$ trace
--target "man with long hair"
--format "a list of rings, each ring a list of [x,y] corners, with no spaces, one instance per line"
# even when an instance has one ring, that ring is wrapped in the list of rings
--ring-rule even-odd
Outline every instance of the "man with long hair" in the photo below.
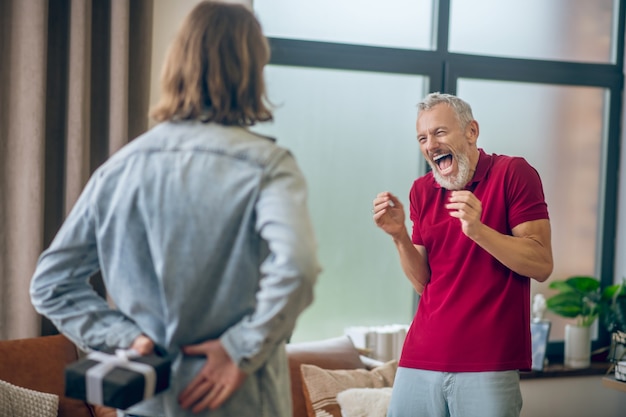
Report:
[[[265,99],[263,69],[269,59],[269,45],[254,14],[244,5],[205,1],[195,6],[183,23],[169,51],[162,73],[162,98],[150,113],[159,124],[124,147],[96,170],[51,245],[41,255],[30,287],[33,306],[84,351],[131,347],[142,355],[162,351],[173,357],[170,389],[125,411],[118,411],[118,415],[159,416],[230,416],[291,417],[290,383],[285,345],[301,312],[313,301],[313,287],[319,273],[316,244],[309,215],[305,180],[292,154],[269,138],[252,133],[247,127],[273,118]],[[113,307],[95,293],[88,282],[89,276],[100,271]]]

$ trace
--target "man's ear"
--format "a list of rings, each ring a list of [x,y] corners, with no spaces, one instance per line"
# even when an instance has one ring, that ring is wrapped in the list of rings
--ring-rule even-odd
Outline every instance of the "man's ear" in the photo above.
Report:
[[[475,144],[477,141],[479,134],[479,126],[477,120],[473,120],[467,124],[465,131],[466,136],[470,144]]]

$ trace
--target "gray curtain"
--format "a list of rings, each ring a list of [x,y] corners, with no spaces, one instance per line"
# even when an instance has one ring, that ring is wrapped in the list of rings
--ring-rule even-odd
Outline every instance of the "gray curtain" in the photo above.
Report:
[[[93,171],[112,153],[148,128],[148,118],[153,0],[0,0],[0,339],[13,339],[56,333],[56,329],[33,310],[29,296],[29,284],[39,255],[52,239]],[[98,277],[93,277],[93,285],[103,294]]]

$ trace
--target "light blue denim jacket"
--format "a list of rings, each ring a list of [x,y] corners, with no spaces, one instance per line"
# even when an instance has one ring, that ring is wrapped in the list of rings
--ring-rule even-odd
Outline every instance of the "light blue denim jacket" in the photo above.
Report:
[[[138,415],[193,415],[177,408],[176,396],[202,367],[203,357],[183,357],[179,350],[181,346],[219,338],[232,359],[250,376],[240,390],[218,412],[199,414],[214,416],[290,416],[289,377],[284,345],[294,328],[297,317],[313,300],[313,287],[319,273],[316,243],[308,212],[305,180],[292,155],[269,139],[252,133],[244,128],[194,122],[170,122],[159,124],[121,149],[95,172],[49,248],[41,255],[31,285],[31,299],[37,311],[48,318],[83,350],[128,346],[142,332],[175,357],[169,391],[132,409]],[[87,279],[100,270],[113,308],[94,292]]]

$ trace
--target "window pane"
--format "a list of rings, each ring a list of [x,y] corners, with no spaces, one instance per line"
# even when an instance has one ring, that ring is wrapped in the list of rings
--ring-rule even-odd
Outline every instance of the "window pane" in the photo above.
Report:
[[[278,143],[292,150],[306,177],[309,187],[309,204],[319,247],[320,259],[323,269],[316,287],[316,300],[299,320],[292,341],[305,341],[341,335],[345,327],[356,325],[378,325],[396,323],[409,323],[413,315],[413,291],[400,267],[397,253],[391,239],[373,224],[371,210],[372,200],[378,192],[386,190],[396,193],[407,207],[409,189],[413,181],[424,168],[415,135],[416,104],[424,92],[423,77],[361,72],[290,67],[272,65],[266,68],[269,98],[277,106],[274,122],[253,127],[256,132],[276,136]]]
[[[432,49],[432,15],[433,11],[432,0],[389,0],[385,1],[373,0],[319,0],[315,1],[303,0],[254,0],[253,4],[267,36],[271,37],[321,41],[414,49]]]
[[[531,289],[532,294],[541,293],[548,295],[552,294],[548,286],[551,279],[563,279],[573,275],[586,275],[597,276],[599,258],[596,250],[599,230],[598,220],[602,211],[600,206],[604,116],[605,90],[600,88],[580,87],[461,79],[458,84],[458,94],[472,105],[475,117],[480,126],[479,147],[484,148],[486,152],[522,156],[537,169],[542,179],[551,220],[554,261],[554,271],[550,280],[545,283],[532,282]],[[565,320],[548,312],[547,317],[553,321],[550,340],[563,340]]]
[[[451,0],[451,6],[449,50],[455,52],[508,57],[602,63],[615,63],[615,31],[618,2],[613,0],[526,0],[520,1],[504,0]]]

